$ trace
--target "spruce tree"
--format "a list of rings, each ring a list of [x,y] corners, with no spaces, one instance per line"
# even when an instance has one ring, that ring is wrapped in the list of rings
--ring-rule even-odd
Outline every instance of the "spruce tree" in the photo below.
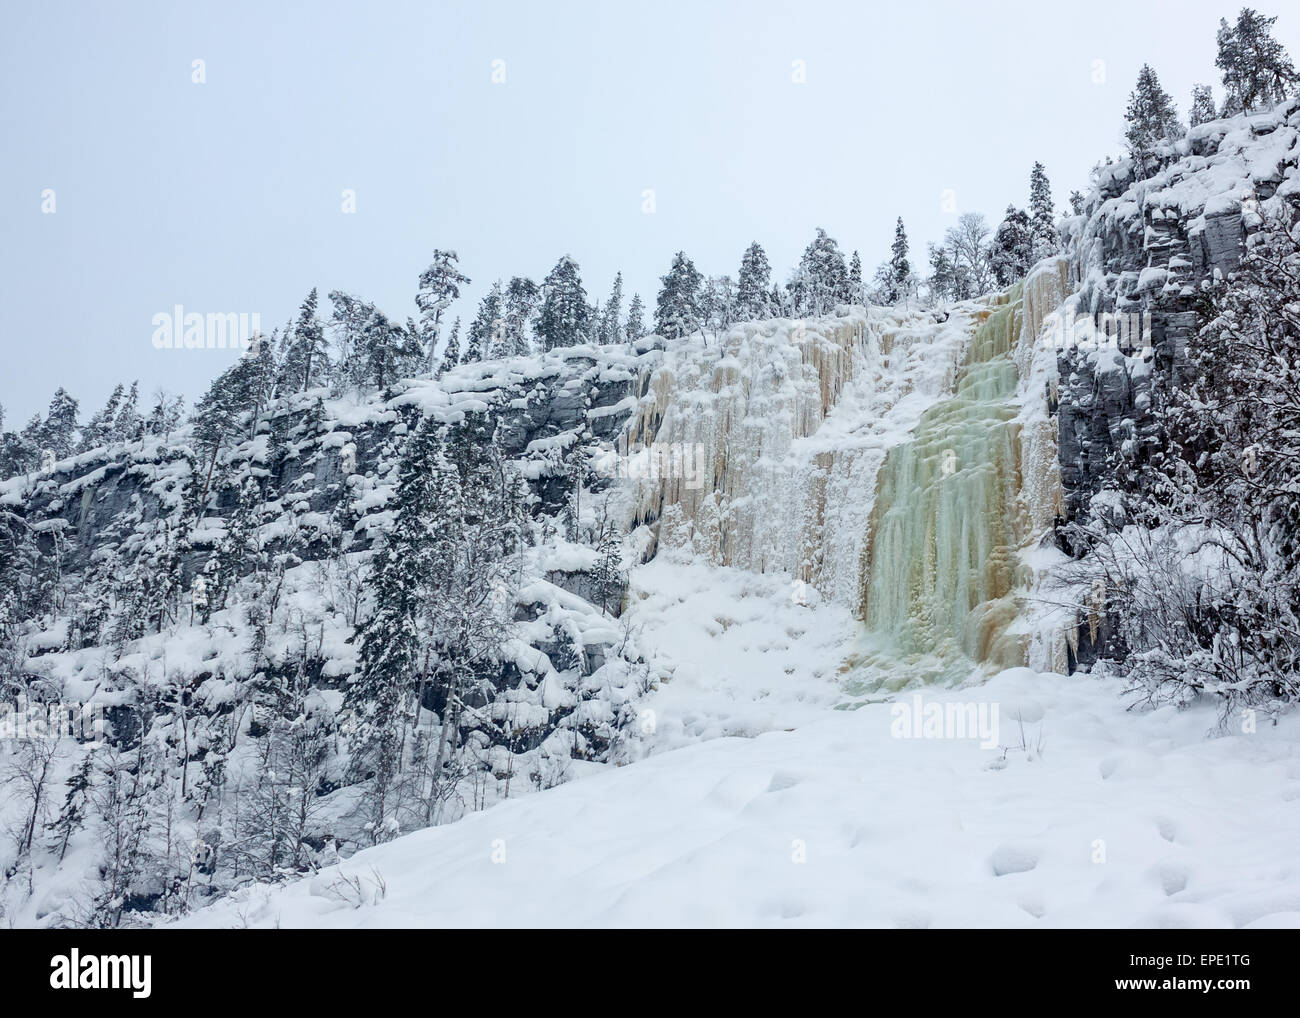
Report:
[[[1144,64],[1139,73],[1137,84],[1130,96],[1126,112],[1127,129],[1125,135],[1129,150],[1140,175],[1145,176],[1148,163],[1159,145],[1181,137],[1183,130],[1171,97],[1163,90],[1155,73],[1149,65]]]
[[[63,387],[59,387],[52,398],[43,424],[40,431],[42,448],[51,450],[57,459],[62,459],[72,454],[77,445],[79,404]]]
[[[439,476],[446,470],[439,424],[430,416],[409,435],[399,467],[393,503],[394,520],[383,549],[376,552],[367,586],[374,604],[360,631],[359,673],[346,691],[345,702],[352,712],[358,769],[374,775],[385,787],[399,768],[403,727],[411,708],[420,653],[421,628],[418,621],[425,604],[429,580],[437,575],[433,553],[440,540]]]
[[[903,221],[900,216],[896,223],[895,235],[891,247],[890,270],[891,294],[890,304],[896,303],[905,296],[906,290],[911,272],[911,267],[908,258],[908,242]]]
[[[754,241],[744,253],[737,278],[736,294],[737,316],[743,320],[762,320],[771,314],[769,288],[770,283],[770,267],[764,249]]]
[[[618,343],[621,338],[621,325],[623,284],[621,272],[617,272],[613,285],[601,318],[600,342],[606,344]]]
[[[144,423],[139,411],[139,390],[138,381],[133,381],[119,407],[113,426],[113,436],[115,440],[126,442],[138,441],[142,436]]]
[[[112,439],[119,406],[124,398],[125,388],[120,382],[113,389],[104,407],[91,416],[82,430],[78,449],[84,451],[100,447],[109,443]]]
[[[818,228],[814,239],[804,251],[793,281],[796,314],[807,316],[823,315],[832,312],[837,304],[851,302],[847,265],[836,241],[822,228]]]
[[[577,264],[569,255],[562,256],[544,281],[542,306],[536,325],[536,332],[541,337],[544,350],[573,346],[581,343],[588,330],[589,308]]]
[[[661,278],[662,286],[657,299],[656,312],[656,333],[670,339],[678,339],[702,327],[700,304],[703,277],[686,254],[680,250],[675,255],[669,272]]]
[[[71,837],[84,827],[88,816],[90,796],[93,790],[96,757],[92,750],[83,755],[80,763],[65,782],[65,796],[63,804],[56,819],[46,828],[53,832],[58,842],[58,859],[60,863],[64,860]]]
[[[1048,256],[1060,249],[1056,231],[1054,203],[1051,194],[1050,184],[1043,166],[1040,162],[1035,162],[1031,171],[1030,188],[1029,213],[1033,238],[1033,262]]]
[[[494,282],[488,293],[481,299],[477,313],[469,329],[465,357],[465,362],[480,361],[489,357],[502,355],[504,351],[505,333],[502,315],[502,285],[499,280]]]
[[[444,372],[460,363],[460,344],[459,340],[460,324],[460,319],[456,318],[450,331],[447,345],[439,366],[438,375],[441,376]]]
[[[508,355],[523,356],[531,353],[532,345],[529,335],[530,324],[536,310],[540,294],[537,286],[531,279],[513,276],[506,288],[504,298],[504,322],[507,340],[505,345]]]
[[[629,344],[633,344],[645,334],[643,303],[638,293],[634,293],[629,309],[627,322],[625,326],[624,337]]]

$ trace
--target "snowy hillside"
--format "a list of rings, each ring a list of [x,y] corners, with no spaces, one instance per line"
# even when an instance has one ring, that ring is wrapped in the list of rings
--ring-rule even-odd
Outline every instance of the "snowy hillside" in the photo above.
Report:
[[[712,926],[1055,927],[1295,926],[1300,923],[1300,873],[1293,855],[1300,831],[1300,727],[1293,718],[1254,734],[1207,741],[1213,709],[1126,714],[1118,682],[1011,670],[961,692],[925,691],[923,704],[993,704],[999,709],[996,748],[982,749],[980,739],[898,738],[891,704],[834,712],[845,615],[833,605],[803,609],[761,578],[653,563],[633,582],[656,590],[643,604],[661,626],[646,638],[696,662],[653,696],[663,748],[680,748],[380,846],[283,888],[252,887],[181,922],[186,927]]]
[[[1204,118],[1104,164],[1058,219],[1041,163],[1031,172],[1031,214],[1011,208],[993,236],[981,216],[961,215],[918,276],[900,217],[891,258],[870,282],[821,228],[783,286],[754,242],[737,277],[703,277],[683,251],[673,256],[648,329],[639,295],[624,314],[621,273],[604,304],[590,304],[575,259],[563,255],[541,285],[519,276],[493,284],[465,333],[446,313],[467,283],[454,252],[435,250],[406,323],[345,292],[309,293],[293,323],[232,356],[188,415],[164,393],[146,418],[124,385],[85,423],[65,390],[21,432],[0,432],[0,822],[0,924],[29,927],[526,926],[1300,926],[1300,425],[1300,99],[1283,99],[1265,113]],[[71,705],[94,725],[71,733],[43,727]]]

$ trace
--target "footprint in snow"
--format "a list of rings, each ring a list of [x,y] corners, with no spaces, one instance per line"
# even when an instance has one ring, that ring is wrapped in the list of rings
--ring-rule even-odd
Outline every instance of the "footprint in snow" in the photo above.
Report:
[[[994,850],[989,860],[990,865],[994,875],[999,877],[1015,873],[1032,871],[1037,865],[1039,860],[1037,849],[1023,845],[1003,844]]]

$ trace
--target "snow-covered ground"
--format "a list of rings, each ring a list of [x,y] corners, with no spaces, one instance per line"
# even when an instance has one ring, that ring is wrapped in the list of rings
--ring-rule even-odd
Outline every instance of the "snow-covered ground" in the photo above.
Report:
[[[844,607],[803,601],[787,579],[659,559],[634,573],[632,618],[672,675],[649,700],[643,759],[366,850],[314,877],[276,888],[252,887],[179,923],[183,926],[340,927],[655,925],[961,927],[1046,926],[1300,926],[1300,720],[1260,721],[1255,732],[1213,736],[1214,709],[1127,711],[1119,681],[1012,669],[963,689],[922,691],[920,720],[898,714],[918,706],[913,693],[846,711],[838,674],[854,630]],[[993,739],[925,737],[926,706],[951,703],[997,727]]]

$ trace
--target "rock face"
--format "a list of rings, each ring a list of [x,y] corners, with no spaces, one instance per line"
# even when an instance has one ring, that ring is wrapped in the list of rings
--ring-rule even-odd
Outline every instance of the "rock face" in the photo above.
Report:
[[[1085,316],[1099,334],[1109,327],[1119,341],[1065,342],[1058,356],[1058,447],[1066,518],[1086,514],[1095,495],[1104,489],[1124,489],[1162,439],[1150,412],[1153,389],[1177,385],[1198,336],[1197,297],[1201,282],[1236,270],[1264,213],[1300,203],[1300,100],[1291,100],[1267,114],[1205,123],[1159,155],[1156,169],[1140,180],[1128,161],[1104,168],[1083,215],[1067,221],[1065,232],[1073,297],[1064,313]],[[1091,663],[1107,652],[1111,633],[1104,612],[1080,623],[1077,646],[1071,647],[1070,668]]]
[[[593,577],[601,553],[557,524],[572,492],[575,461],[611,447],[640,403],[640,388],[663,356],[662,341],[651,338],[636,347],[579,347],[528,357],[462,365],[439,379],[406,379],[384,395],[332,397],[325,389],[282,399],[253,436],[232,436],[215,464],[194,444],[188,425],[169,436],[104,448],[61,462],[48,474],[0,481],[0,507],[30,523],[43,553],[56,556],[63,576],[99,576],[97,589],[115,589],[111,562],[131,563],[171,535],[180,563],[183,611],[155,624],[147,619],[122,641],[70,611],[46,631],[42,620],[30,620],[23,678],[27,686],[54,685],[75,701],[109,697],[111,710],[138,695],[153,660],[165,660],[172,679],[186,684],[197,710],[221,714],[229,683],[246,682],[253,673],[305,675],[310,686],[340,696],[357,671],[356,626],[363,574],[354,553],[383,546],[404,436],[426,416],[450,423],[475,414],[528,482],[536,543],[523,551],[514,597],[515,634],[465,703],[482,717],[477,737],[493,747],[492,767],[538,776],[558,758],[604,759],[633,689],[640,689],[648,667],[617,622],[620,593]],[[259,483],[254,524],[269,561],[282,563],[285,590],[311,588],[299,621],[320,634],[312,647],[287,648],[285,606],[267,647],[253,651],[244,596],[216,609],[209,623],[198,613],[197,581],[240,510],[240,491],[250,478]],[[204,648],[194,655],[165,654],[172,627],[186,630],[177,640]],[[612,482],[588,471],[585,488],[598,493]],[[119,711],[115,731],[129,737],[129,711]],[[147,600],[164,580],[149,566]],[[423,705],[438,712],[443,706],[431,685]],[[206,504],[198,519],[186,515],[186,505]]]
[[[1197,335],[1196,295],[1201,281],[1237,269],[1252,231],[1260,225],[1262,203],[1300,200],[1296,169],[1300,153],[1300,101],[1292,100],[1267,114],[1202,124],[1161,154],[1156,172],[1138,180],[1129,161],[1112,165],[1104,170],[1082,216],[1069,221],[1066,228],[1075,313],[1090,317],[1100,328],[1113,322],[1129,328],[1128,343],[1065,345],[1059,356],[1059,451],[1066,510],[1071,517],[1086,509],[1093,494],[1121,479],[1126,467],[1140,462],[1159,439],[1148,412],[1152,383],[1173,384]]]
[[[568,486],[559,465],[570,448],[610,442],[626,425],[637,403],[637,387],[662,355],[655,339],[637,348],[573,348],[536,357],[462,365],[439,380],[406,380],[390,398],[361,403],[330,399],[324,390],[287,399],[253,437],[233,442],[225,472],[263,479],[265,503],[281,510],[269,529],[272,551],[291,551],[307,562],[324,556],[329,521],[345,520],[348,550],[367,550],[378,540],[385,502],[392,492],[384,477],[397,438],[427,413],[450,422],[466,414],[484,414],[497,431],[503,452],[520,466],[536,499],[533,515],[554,514],[564,503]],[[87,568],[93,553],[134,513],[146,524],[177,509],[186,482],[192,477],[201,486],[209,464],[191,449],[188,433],[100,449],[58,463],[50,475],[19,477],[0,483],[0,502],[41,525],[47,552],[58,535],[65,568],[74,572]],[[200,569],[208,554],[202,531],[218,529],[236,508],[238,488],[212,485],[215,505],[206,512],[186,565],[187,576]]]

